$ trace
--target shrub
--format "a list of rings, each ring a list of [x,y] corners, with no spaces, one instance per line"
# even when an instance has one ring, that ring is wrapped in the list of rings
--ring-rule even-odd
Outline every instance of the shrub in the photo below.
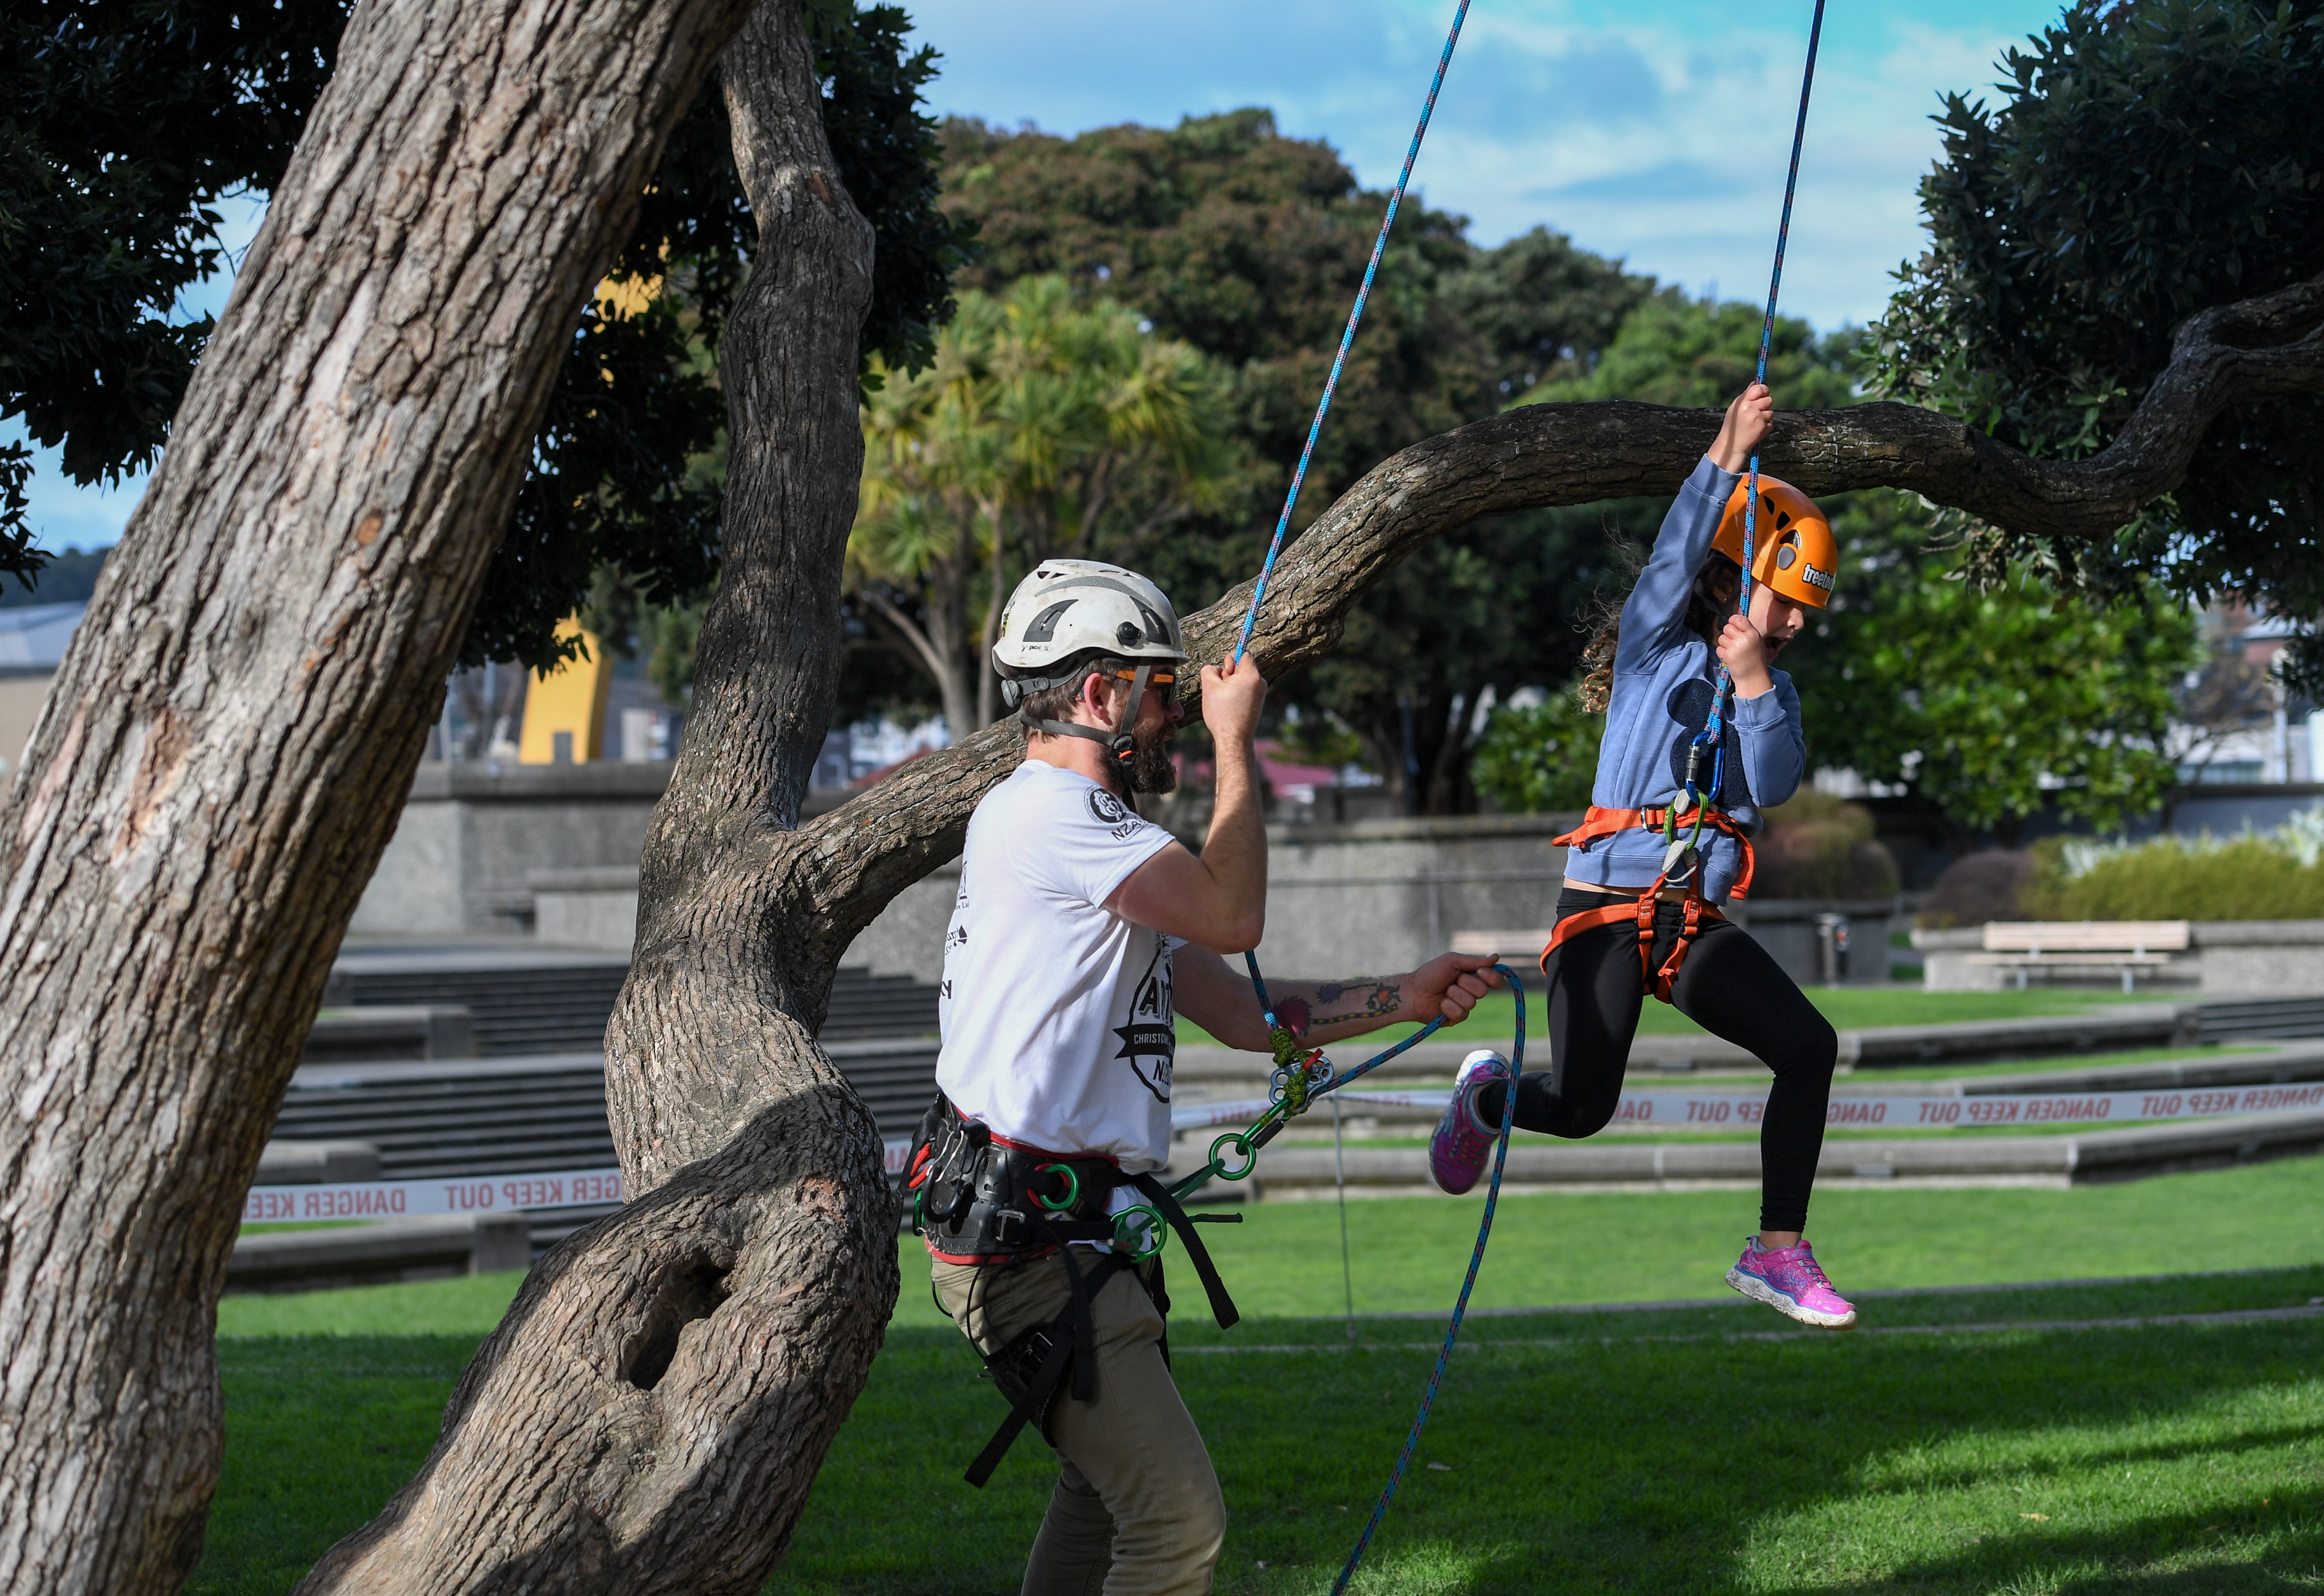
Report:
[[[2324,811],[2309,811],[2272,833],[2246,832],[2230,839],[2162,837],[2136,844],[2065,838],[2047,839],[2034,849],[2037,869],[2019,898],[2027,917],[2049,919],[2283,919],[2324,918]]]
[[[1941,929],[1959,926],[1979,926],[1990,921],[2012,921],[2030,918],[2019,902],[2023,891],[2040,866],[2031,851],[1993,849],[1960,857],[1948,867],[1932,888],[1915,920],[1923,929]]]
[[[1590,804],[1604,719],[1582,711],[1571,693],[1561,691],[1533,706],[1504,706],[1494,710],[1473,756],[1471,777],[1478,792],[1500,812],[1512,814],[1583,809]]]
[[[1765,811],[1766,825],[1754,844],[1757,864],[1751,892],[1757,899],[1862,899],[1892,897],[1898,889],[1898,875],[1892,855],[1875,837],[1874,818],[1862,807],[1812,790],[1803,790],[1784,805]]]

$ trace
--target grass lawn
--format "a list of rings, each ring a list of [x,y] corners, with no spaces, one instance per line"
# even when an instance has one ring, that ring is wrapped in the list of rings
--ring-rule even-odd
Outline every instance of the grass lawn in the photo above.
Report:
[[[1993,992],[1927,992],[1914,985],[1808,987],[1803,992],[1839,1030],[2076,1014],[2109,1002],[2156,1001],[2144,994],[2126,1001],[2118,993],[2055,989]],[[1437,1037],[1489,1044],[1508,1038],[1513,1029],[1514,1001],[1509,993],[1498,991],[1483,999],[1465,1023],[1436,1032]],[[1652,1036],[1700,1035],[1702,1029],[1670,1005],[1648,1000],[1642,1013],[1638,1034]],[[1332,1046],[1333,1054],[1356,1063],[1406,1034],[1400,1028]],[[1529,966],[1517,967],[1527,994],[1528,1022],[1537,1030],[1543,1017],[1538,971]],[[1217,1046],[1214,1040],[1182,1016],[1176,1025],[1181,1046]]]
[[[1711,1310],[1480,1316],[1441,1396],[1420,1459],[1401,1491],[1356,1589],[1369,1592],[2125,1592],[2165,1596],[2324,1588],[2324,1321],[1736,1340],[1784,1322],[1740,1302]],[[1236,1593],[1327,1589],[1408,1425],[1477,1222],[1474,1201],[1385,1198],[1349,1205],[1359,1313],[1431,1315],[1364,1321],[1357,1351],[1331,1315],[1342,1306],[1336,1210],[1329,1204],[1262,1204],[1244,1225],[1207,1232],[1248,1323],[1224,1336],[1186,1311],[1175,1333],[1179,1380],[1217,1458],[1232,1520],[1219,1589]],[[2047,1190],[1829,1192],[1817,1198],[1813,1236],[1847,1290],[2246,1268],[2268,1273],[2023,1293],[1871,1298],[1869,1326],[2021,1323],[2297,1305],[2324,1296],[2324,1158],[2112,1185]],[[226,1468],[194,1592],[244,1596],[285,1591],[333,1539],[365,1520],[424,1457],[457,1373],[518,1285],[512,1275],[368,1290],[227,1298],[219,1314],[227,1423]],[[928,1303],[925,1259],[905,1238],[905,1285],[886,1351],[830,1458],[774,1591],[916,1596],[1012,1591],[1053,1472],[1038,1445],[1021,1445],[984,1493],[957,1479],[1000,1412],[970,1353]],[[1748,1193],[1526,1195],[1505,1201],[1475,1298],[1480,1307],[1711,1297],[1751,1216]]]

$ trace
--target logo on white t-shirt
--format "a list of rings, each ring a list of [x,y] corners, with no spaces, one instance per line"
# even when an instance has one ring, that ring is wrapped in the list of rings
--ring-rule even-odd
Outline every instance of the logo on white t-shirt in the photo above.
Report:
[[[1132,810],[1111,791],[1093,789],[1086,795],[1087,807],[1093,816],[1116,841],[1124,841],[1150,829],[1150,824]]]
[[[1176,1042],[1170,942],[1165,935],[1155,933],[1153,958],[1136,987],[1126,1025],[1113,1029],[1123,1043],[1116,1059],[1126,1061],[1139,1080],[1159,1102],[1170,1102]]]

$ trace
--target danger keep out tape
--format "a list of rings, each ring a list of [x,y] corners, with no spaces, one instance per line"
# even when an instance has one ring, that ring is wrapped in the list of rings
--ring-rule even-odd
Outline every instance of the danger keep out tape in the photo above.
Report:
[[[1827,1124],[1840,1129],[1984,1129],[2019,1126],[2075,1127],[2324,1110],[2324,1082],[2198,1089],[2046,1094],[1839,1096],[1829,1104]],[[623,1198],[617,1168],[521,1175],[446,1177],[432,1180],[254,1187],[244,1203],[244,1222],[374,1220],[611,1204]],[[1684,1130],[1757,1126],[1765,1116],[1766,1093],[1644,1090],[1623,1094],[1611,1122]],[[1267,1099],[1177,1104],[1171,1109],[1174,1133],[1250,1124],[1268,1111]],[[1350,1108],[1406,1107],[1440,1112],[1451,1096],[1447,1088],[1410,1091],[1348,1091],[1332,1095]],[[890,1176],[901,1175],[909,1155],[910,1139],[886,1139],[883,1162]]]

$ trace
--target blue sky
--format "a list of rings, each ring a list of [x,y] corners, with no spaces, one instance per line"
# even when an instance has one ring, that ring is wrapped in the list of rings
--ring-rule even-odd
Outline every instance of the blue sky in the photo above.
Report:
[[[1812,0],[1720,5],[1702,0],[1475,0],[1414,179],[1429,203],[1470,216],[1472,236],[1489,244],[1542,222],[1693,293],[1764,299]],[[1245,105],[1271,106],[1286,133],[1330,140],[1370,187],[1392,183],[1453,8],[1448,0],[906,0],[923,39],[946,58],[930,97],[936,109],[1065,134],[1127,121],[1155,124]],[[1829,8],[1784,284],[1783,308],[1824,328],[1878,314],[1895,266],[1922,247],[1914,186],[1938,152],[1930,116],[1943,89],[1985,90],[2002,51],[2059,14],[2058,0],[1843,0]],[[110,492],[74,489],[47,459],[32,488],[32,517],[46,547],[111,542],[143,490],[142,478]],[[228,241],[239,250],[256,226],[254,207],[229,207]],[[188,297],[194,309],[223,307],[221,280]]]

